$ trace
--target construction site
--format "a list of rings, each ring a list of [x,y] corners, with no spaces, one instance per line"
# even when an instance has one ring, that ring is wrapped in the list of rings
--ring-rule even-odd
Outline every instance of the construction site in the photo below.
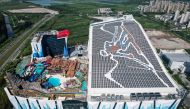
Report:
[[[153,30],[146,30],[146,34],[147,34],[151,42],[155,48],[162,49],[188,49],[190,48],[190,44],[186,41],[179,38],[172,34],[166,32]]]

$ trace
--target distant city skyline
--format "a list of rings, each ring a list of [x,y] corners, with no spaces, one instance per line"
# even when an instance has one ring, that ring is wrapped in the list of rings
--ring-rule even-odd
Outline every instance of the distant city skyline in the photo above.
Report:
[[[189,2],[185,2],[177,1],[179,2],[174,2],[170,0],[151,0],[149,3],[149,5],[139,5],[139,10],[140,8],[141,12],[163,12],[172,13],[177,11],[177,10],[185,12],[189,10],[190,8],[190,6]]]

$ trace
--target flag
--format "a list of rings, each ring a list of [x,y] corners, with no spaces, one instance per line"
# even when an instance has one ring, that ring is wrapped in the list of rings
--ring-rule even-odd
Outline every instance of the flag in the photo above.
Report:
[[[64,30],[58,31],[57,35],[57,39],[60,39],[68,37],[70,35],[70,31],[66,29]]]

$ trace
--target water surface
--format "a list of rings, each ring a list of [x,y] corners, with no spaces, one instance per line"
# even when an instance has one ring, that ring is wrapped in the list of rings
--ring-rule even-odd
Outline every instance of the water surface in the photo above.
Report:
[[[27,1],[29,2],[40,5],[45,6],[50,6],[54,4],[72,4],[74,3],[67,1],[69,2],[64,1],[52,0],[31,0]]]

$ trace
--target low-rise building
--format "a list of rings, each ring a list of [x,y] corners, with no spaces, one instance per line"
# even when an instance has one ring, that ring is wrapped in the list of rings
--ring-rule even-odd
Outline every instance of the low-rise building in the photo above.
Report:
[[[161,51],[160,55],[163,60],[168,66],[169,68],[170,66],[170,69],[174,71],[178,71],[182,73],[189,73],[190,71],[190,55],[183,49],[181,50],[161,50]]]
[[[112,12],[111,8],[99,8],[98,10],[98,14],[100,15],[103,14],[107,14],[105,15],[112,13]]]
[[[175,15],[171,14],[165,14],[163,15],[155,15],[155,19],[156,19],[166,22],[170,21],[173,17]]]

